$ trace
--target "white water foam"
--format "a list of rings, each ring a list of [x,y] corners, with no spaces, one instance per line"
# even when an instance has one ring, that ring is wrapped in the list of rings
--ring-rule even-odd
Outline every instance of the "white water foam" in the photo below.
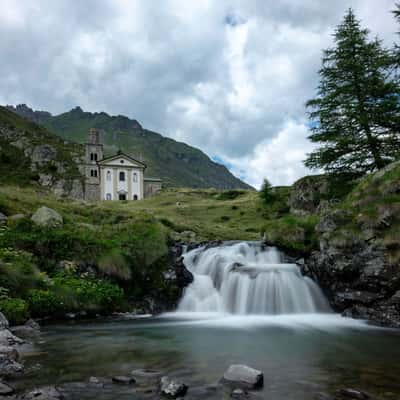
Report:
[[[193,283],[186,288],[177,311],[182,317],[186,312],[195,313],[212,313],[242,315],[277,315],[319,313],[329,313],[331,310],[322,292],[316,283],[309,278],[302,276],[298,266],[294,264],[283,263],[281,253],[274,248],[266,247],[259,243],[247,242],[241,242],[210,248],[199,248],[186,253],[184,257],[184,263],[187,269],[191,271],[194,277]]]

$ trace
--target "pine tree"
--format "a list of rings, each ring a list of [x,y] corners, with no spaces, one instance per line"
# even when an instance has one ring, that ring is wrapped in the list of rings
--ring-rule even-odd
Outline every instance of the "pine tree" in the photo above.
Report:
[[[259,195],[263,202],[266,204],[273,202],[275,198],[274,194],[272,192],[272,186],[268,179],[264,178],[263,183],[260,190]]]
[[[358,175],[381,168],[400,157],[400,105],[399,100],[400,88],[393,71],[393,57],[391,52],[383,48],[379,39],[368,40],[368,29],[362,29],[351,8],[341,24],[337,27],[334,37],[335,47],[324,51],[322,66],[319,72],[320,80],[316,98],[307,102],[312,128],[309,138],[312,142],[320,143],[321,147],[310,153],[305,161],[306,166],[316,169],[322,168],[331,173]]]

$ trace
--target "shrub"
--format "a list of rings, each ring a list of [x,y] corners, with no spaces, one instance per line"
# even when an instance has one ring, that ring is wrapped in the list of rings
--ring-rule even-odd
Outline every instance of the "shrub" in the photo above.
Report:
[[[98,265],[100,271],[109,276],[121,280],[129,280],[131,277],[131,271],[126,259],[123,254],[116,250],[115,250],[110,253],[100,258]]]
[[[0,286],[7,288],[13,296],[22,296],[27,290],[40,284],[41,278],[38,270],[35,264],[34,264],[32,255],[23,251],[12,250],[7,248],[0,248]]]
[[[246,192],[242,190],[227,190],[218,194],[216,197],[217,200],[233,200],[242,195]]]
[[[115,284],[102,280],[80,278],[66,274],[60,274],[54,278],[51,285],[46,289],[34,289],[29,292],[28,301],[30,310],[33,316],[41,317],[51,315],[60,316],[67,312],[74,312],[85,311],[91,314],[98,313],[108,313],[122,308],[124,304],[124,291]]]
[[[11,325],[17,325],[22,324],[29,318],[28,305],[25,301],[19,298],[4,298],[0,300],[0,310],[6,317]]]
[[[222,216],[221,217],[221,221],[226,222],[230,220],[230,217],[225,215],[224,215]]]

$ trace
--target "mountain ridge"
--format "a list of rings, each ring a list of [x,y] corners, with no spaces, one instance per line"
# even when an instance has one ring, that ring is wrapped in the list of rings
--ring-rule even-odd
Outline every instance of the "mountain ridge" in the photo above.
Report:
[[[57,115],[53,115],[46,111],[36,111],[23,103],[16,106],[6,105],[7,109],[41,125],[65,139],[81,143],[85,142],[89,128],[94,127],[101,131],[106,155],[112,154],[119,150],[123,151],[145,161],[148,167],[146,176],[160,177],[167,187],[182,187],[228,189],[255,189],[237,178],[223,165],[212,160],[202,151],[185,143],[166,137],[158,133],[144,128],[137,120],[121,115],[110,115],[104,112],[87,112],[78,106],[66,112]]]

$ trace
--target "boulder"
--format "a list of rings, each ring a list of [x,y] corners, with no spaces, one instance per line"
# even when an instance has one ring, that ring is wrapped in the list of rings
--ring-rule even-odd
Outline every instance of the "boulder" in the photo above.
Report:
[[[5,376],[7,377],[15,375],[22,372],[23,368],[23,366],[19,363],[18,362],[13,360],[7,353],[0,353],[0,376]]]
[[[57,388],[53,386],[48,386],[36,389],[35,389],[23,395],[21,399],[24,400],[61,400],[65,397],[57,390]]]
[[[3,329],[1,330],[0,331],[0,345],[6,346],[10,346],[19,345],[24,343],[24,341],[18,337],[14,335],[7,329]]]
[[[263,372],[250,367],[245,365],[235,364],[237,365],[231,365],[225,373],[222,379],[222,383],[239,388],[246,388],[251,389],[262,388],[264,379]]]
[[[9,346],[0,345],[0,355],[3,355],[14,361],[18,361],[19,359],[19,354],[16,348]]]
[[[157,379],[161,377],[162,375],[162,373],[158,371],[146,369],[136,369],[131,372],[131,374],[134,378],[141,379]]]
[[[346,389],[341,389],[337,391],[337,397],[335,398],[346,400],[373,400],[373,398],[369,395],[361,391],[355,389],[349,388],[344,388]]]
[[[49,227],[51,228],[61,226],[63,223],[63,219],[59,213],[58,213],[54,210],[48,207],[44,206],[42,207],[41,207],[36,211],[32,217],[32,221],[37,225],[44,227]]]
[[[165,376],[161,378],[160,385],[160,389],[162,394],[168,397],[173,398],[184,397],[188,389],[187,385],[181,382],[173,380],[166,376]]]
[[[2,382],[0,382],[0,396],[9,396],[14,393],[14,389],[10,386]]]
[[[115,383],[128,385],[133,384],[137,381],[132,377],[126,376],[114,376],[113,378],[112,376],[112,381]]]

